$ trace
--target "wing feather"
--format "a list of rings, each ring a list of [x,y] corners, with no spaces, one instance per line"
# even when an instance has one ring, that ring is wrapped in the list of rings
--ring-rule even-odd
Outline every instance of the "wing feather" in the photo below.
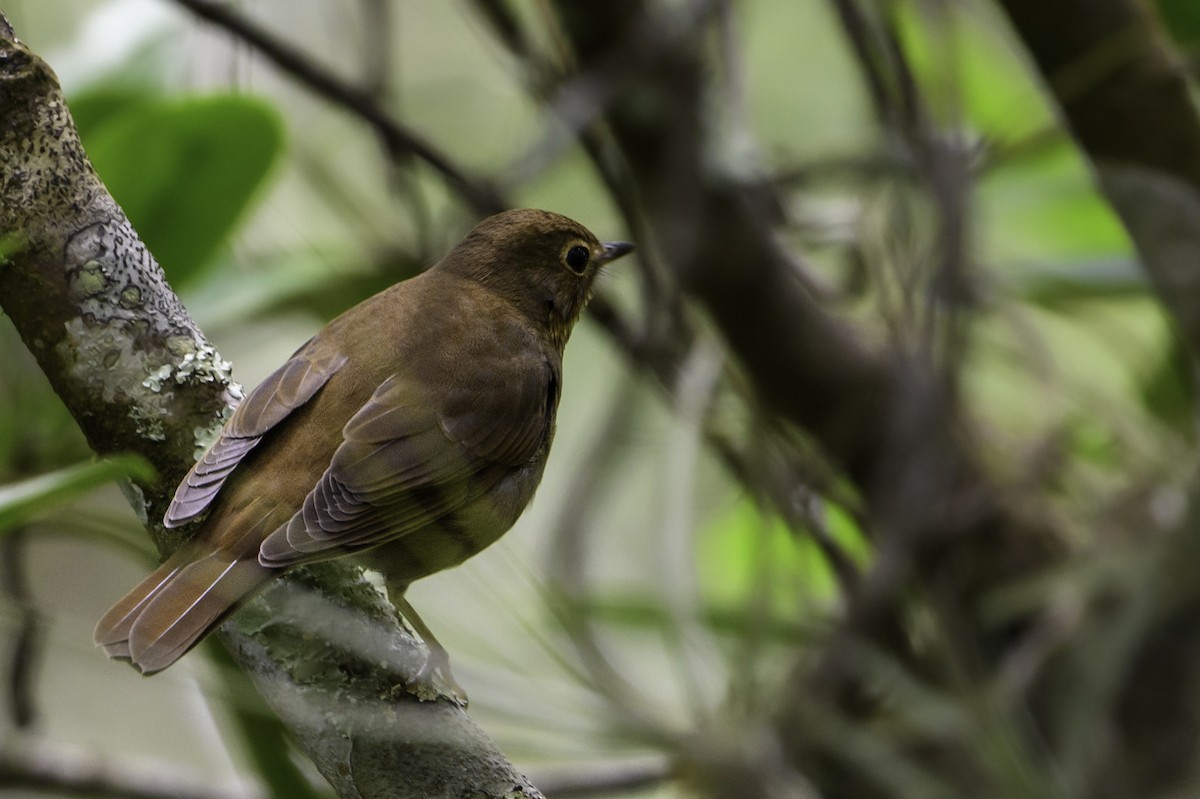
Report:
[[[310,399],[346,363],[346,357],[339,353],[316,355],[308,354],[306,344],[288,361],[269,376],[244,399],[227,422],[218,438],[182,480],[164,518],[165,527],[179,527],[199,515],[207,509],[228,477],[245,456],[258,444],[267,432]]]
[[[268,537],[260,548],[259,561],[266,567],[285,567],[341,553],[369,548],[415,531],[471,503],[493,488],[509,471],[542,455],[553,431],[553,407],[547,405],[548,391],[557,402],[558,372],[549,362],[522,369],[520,359],[508,359],[509,374],[494,369],[488,384],[500,387],[494,391],[474,391],[471,381],[461,380],[463,390],[442,392],[440,402],[432,402],[413,379],[400,375],[389,377],[345,426],[342,441],[325,473],[288,524]]]

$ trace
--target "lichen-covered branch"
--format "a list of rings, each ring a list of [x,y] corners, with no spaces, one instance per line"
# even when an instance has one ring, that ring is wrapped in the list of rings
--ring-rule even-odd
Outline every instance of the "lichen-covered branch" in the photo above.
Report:
[[[149,520],[159,520],[170,491],[240,394],[229,368],[192,321],[129,222],[90,167],[51,68],[16,39],[7,21],[0,20],[0,303],[97,453],[136,452],[154,464],[162,480],[133,487],[135,508]],[[422,702],[404,689],[423,662],[423,655],[381,596],[353,568],[336,564],[302,571],[264,592],[223,628],[220,637],[339,795],[350,797],[539,796],[457,705],[445,697]],[[161,551],[169,551],[178,543],[155,521],[148,526]]]
[[[135,452],[150,460],[163,476],[180,475],[191,462],[203,431],[213,427],[236,391],[227,364],[209,344],[166,284],[162,272],[90,166],[51,70],[14,39],[6,24],[0,30],[0,236],[7,244],[0,273],[0,303],[60,396],[74,413],[91,446],[100,454]],[[145,485],[145,511],[160,517],[168,484]]]

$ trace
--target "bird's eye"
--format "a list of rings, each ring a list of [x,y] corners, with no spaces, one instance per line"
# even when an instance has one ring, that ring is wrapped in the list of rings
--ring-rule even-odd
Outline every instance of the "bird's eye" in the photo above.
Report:
[[[570,269],[577,274],[582,274],[586,269],[590,255],[588,248],[578,245],[570,247],[565,256],[565,262]]]

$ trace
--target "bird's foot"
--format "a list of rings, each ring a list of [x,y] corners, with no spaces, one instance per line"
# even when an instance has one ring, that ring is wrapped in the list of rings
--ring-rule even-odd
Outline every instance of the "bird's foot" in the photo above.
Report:
[[[448,652],[442,646],[428,643],[429,653],[424,664],[412,680],[408,681],[405,686],[407,691],[423,701],[432,701],[441,696],[447,696],[465,709],[468,704],[468,695],[454,678],[450,668]]]
[[[451,672],[448,653],[405,597],[403,586],[398,587],[386,585],[389,599],[402,621],[406,622],[424,642],[428,650],[426,661],[413,679],[406,682],[405,689],[422,701],[432,701],[441,696],[449,697],[465,709],[468,702],[467,694],[455,680]]]

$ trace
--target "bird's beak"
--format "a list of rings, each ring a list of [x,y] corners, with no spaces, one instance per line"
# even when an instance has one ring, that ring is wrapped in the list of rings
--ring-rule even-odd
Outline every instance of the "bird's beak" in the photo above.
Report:
[[[635,250],[635,245],[627,242],[603,242],[601,245],[601,253],[599,259],[599,264],[606,264],[623,256]]]

